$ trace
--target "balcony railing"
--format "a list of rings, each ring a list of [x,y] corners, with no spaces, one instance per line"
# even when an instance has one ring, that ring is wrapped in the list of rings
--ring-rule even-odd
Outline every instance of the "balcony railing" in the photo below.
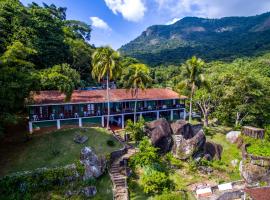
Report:
[[[44,115],[38,114],[30,114],[29,119],[30,117],[30,121],[40,121],[47,120],[66,119],[71,119],[85,117],[97,117],[108,114],[106,107],[103,111],[97,110],[86,111],[80,112],[72,112],[56,113],[42,114]],[[175,109],[180,109],[185,108],[185,104],[177,104],[179,105],[166,106],[168,105],[156,106],[151,106],[139,108],[137,110],[138,113],[143,112],[159,111],[163,111]],[[134,112],[134,108],[128,108],[122,109],[112,108],[110,111],[110,115],[123,114],[132,113]]]

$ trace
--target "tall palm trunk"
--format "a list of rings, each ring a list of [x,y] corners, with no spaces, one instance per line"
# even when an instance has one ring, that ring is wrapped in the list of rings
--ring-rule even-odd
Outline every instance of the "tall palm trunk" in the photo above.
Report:
[[[134,108],[134,125],[136,123],[137,119],[136,120],[137,116],[136,118],[137,111],[136,113],[137,108],[138,94],[138,90],[136,87],[135,91],[136,95],[135,93],[136,96]]]
[[[107,84],[106,82],[107,86],[107,89],[106,87],[107,93],[107,129],[109,129],[110,115],[110,102],[109,87],[109,74],[107,71]]]
[[[191,123],[192,119],[192,105],[193,97],[195,88],[195,84],[193,81],[192,86],[192,87],[190,99],[189,114],[189,123]]]

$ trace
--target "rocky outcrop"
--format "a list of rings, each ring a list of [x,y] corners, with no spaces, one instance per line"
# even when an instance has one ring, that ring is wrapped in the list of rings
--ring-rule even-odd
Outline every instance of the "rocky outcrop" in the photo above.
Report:
[[[242,162],[241,170],[241,174],[244,179],[245,179],[248,184],[257,183],[258,183],[261,181],[267,181],[267,177],[268,179],[270,176],[270,171],[269,167],[265,167],[254,164],[247,162]]]
[[[158,148],[160,153],[165,153],[171,150],[171,149],[173,142],[172,135],[172,131],[169,123],[166,119],[162,118],[160,119],[159,119],[149,123],[146,123],[145,130],[147,134],[150,138],[153,145]]]
[[[177,120],[177,121],[171,124],[172,131],[174,135],[182,135],[185,140],[190,139],[195,136],[195,132],[193,130],[192,125],[188,123],[184,120]]]
[[[106,162],[105,158],[99,157],[97,156],[93,150],[89,147],[84,147],[81,151],[80,162],[84,165],[85,169],[84,176],[83,174],[83,179],[86,180],[93,178],[97,178],[103,174],[105,170],[106,166]]]
[[[204,146],[204,157],[208,160],[217,159],[215,160],[220,160],[221,158],[222,153],[223,149],[223,147],[219,144],[217,144],[213,142],[206,142]]]
[[[202,129],[197,133],[196,132],[195,136],[190,139],[185,139],[183,135],[174,135],[174,142],[173,149],[173,153],[176,158],[182,159],[186,159],[192,156],[201,151],[203,151],[206,138],[204,133]]]

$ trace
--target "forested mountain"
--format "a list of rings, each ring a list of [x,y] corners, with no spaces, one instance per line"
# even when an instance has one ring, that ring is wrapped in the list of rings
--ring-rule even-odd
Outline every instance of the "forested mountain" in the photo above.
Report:
[[[171,25],[155,25],[150,27],[134,40],[120,48],[120,52],[126,55],[134,57],[152,66],[163,64],[179,64],[194,55],[201,57],[207,61],[218,60],[232,60],[238,57],[259,55],[270,49],[270,13],[264,13],[266,14],[248,17],[227,17],[219,19],[209,19],[193,17],[186,17]]]

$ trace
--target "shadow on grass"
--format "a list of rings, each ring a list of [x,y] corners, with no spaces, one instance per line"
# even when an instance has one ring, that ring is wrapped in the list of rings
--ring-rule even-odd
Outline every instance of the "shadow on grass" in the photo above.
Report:
[[[48,167],[63,166],[72,163],[80,158],[80,152],[83,147],[87,146],[93,148],[98,155],[106,155],[113,151],[122,148],[121,144],[112,137],[105,129],[99,128],[85,128],[81,129],[77,128],[61,130],[51,132],[47,134],[35,136],[29,141],[25,143],[21,144],[21,150],[19,151],[15,149],[11,156],[10,156],[5,159],[5,165],[0,167],[1,175],[5,175],[9,173],[28,170],[32,170],[37,168]],[[76,134],[86,135],[89,138],[87,142],[83,144],[76,144],[73,140]],[[108,139],[114,141],[115,146],[109,146],[107,143]]]

